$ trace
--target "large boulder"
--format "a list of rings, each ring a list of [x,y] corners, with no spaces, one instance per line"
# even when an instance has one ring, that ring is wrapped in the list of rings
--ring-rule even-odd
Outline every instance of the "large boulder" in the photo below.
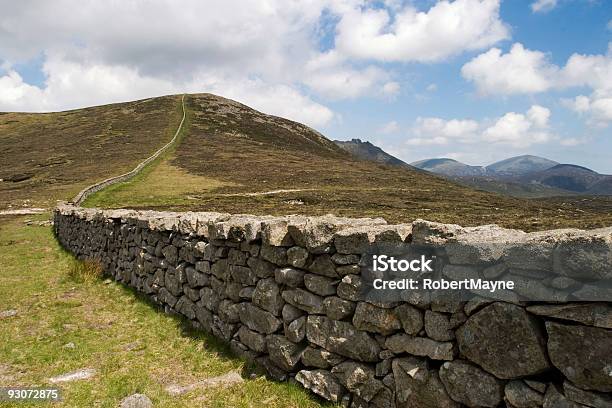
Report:
[[[474,314],[456,331],[456,335],[461,354],[497,377],[503,379],[512,379],[537,374],[546,370],[550,367],[545,348],[545,338],[539,325],[535,318],[527,314],[523,308],[510,304],[497,302],[486,307]]]
[[[437,370],[429,366],[427,360],[414,357],[394,359],[392,365],[393,376],[395,381],[396,401],[398,408],[459,408],[460,404],[451,399],[439,377]]]
[[[503,395],[501,382],[493,376],[476,366],[465,361],[457,360],[458,361],[446,362],[440,367],[439,374],[441,380],[451,398],[456,401],[471,407],[496,407],[502,400]]]
[[[612,392],[612,330],[576,325],[566,325],[548,321],[545,326],[548,333],[548,350],[551,361],[568,379],[581,388],[588,390],[594,390],[604,392]]]
[[[332,320],[323,316],[309,316],[307,320],[306,332],[308,341],[321,347],[331,352],[345,356],[355,360],[367,362],[374,362],[378,360],[378,355],[380,351],[380,347],[376,341],[369,335],[365,332],[358,330],[352,325],[346,322]]]

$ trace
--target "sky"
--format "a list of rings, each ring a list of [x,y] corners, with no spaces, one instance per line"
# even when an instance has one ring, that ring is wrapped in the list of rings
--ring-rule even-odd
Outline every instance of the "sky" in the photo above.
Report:
[[[581,165],[612,175],[612,0],[504,0],[405,1],[311,0],[118,0],[101,2],[93,0],[0,0],[0,111],[49,112],[184,92],[210,92],[239,101],[261,111],[305,123],[333,139],[360,139],[370,141],[406,162],[435,157],[449,157],[474,165],[485,165],[514,155],[535,154],[561,162]]]

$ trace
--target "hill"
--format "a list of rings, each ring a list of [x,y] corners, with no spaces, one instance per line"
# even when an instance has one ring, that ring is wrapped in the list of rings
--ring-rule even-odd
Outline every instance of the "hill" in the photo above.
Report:
[[[486,169],[480,166],[472,166],[465,164],[453,159],[445,158],[435,158],[431,159],[423,160],[411,163],[411,165],[420,169],[441,175],[453,177],[474,176],[486,175]]]
[[[486,166],[487,172],[494,173],[499,176],[518,176],[539,171],[542,171],[552,167],[558,164],[557,162],[538,156],[528,155],[522,155],[496,162],[490,165]]]
[[[380,148],[367,141],[364,142],[359,139],[353,139],[348,141],[333,140],[337,145],[354,156],[364,160],[372,161],[377,163],[384,164],[408,167],[410,167],[410,165],[399,159],[389,154]]]
[[[612,194],[612,189],[609,189],[612,183],[609,181],[612,176],[603,175],[585,167],[569,164],[558,164],[558,165],[542,171],[526,175],[521,179],[526,183],[539,184],[583,194]]]
[[[310,127],[282,118],[264,114],[237,102],[210,94],[196,94],[185,97],[187,117],[180,143],[130,181],[109,187],[95,194],[85,204],[92,206],[204,211],[219,211],[235,213],[320,215],[331,213],[341,216],[362,217],[383,217],[392,222],[408,222],[418,218],[468,225],[496,223],[530,230],[567,226],[594,227],[612,224],[612,214],[608,201],[590,201],[586,210],[580,200],[557,203],[518,199],[480,191],[410,167],[383,164],[358,159]],[[1,125],[11,129],[8,147],[2,154],[10,153],[10,166],[2,168],[17,173],[42,168],[33,164],[61,153],[70,160],[61,161],[23,181],[2,182],[3,188],[11,194],[7,201],[34,198],[50,203],[57,198],[69,199],[85,185],[130,169],[170,139],[181,117],[180,97],[173,96],[51,114],[5,114]],[[40,139],[38,126],[27,127],[45,120],[50,132]],[[16,129],[21,129],[23,141],[19,143]]]
[[[72,197],[82,188],[95,182],[132,169],[142,160],[171,139],[173,133],[181,117],[180,96],[167,96],[130,102],[52,113],[0,113],[0,210],[10,205],[18,207],[25,205],[46,207],[53,206],[56,200]]]

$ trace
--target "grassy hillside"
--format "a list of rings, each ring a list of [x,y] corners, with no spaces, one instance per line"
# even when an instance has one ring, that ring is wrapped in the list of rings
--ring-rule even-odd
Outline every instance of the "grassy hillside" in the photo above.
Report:
[[[19,113],[0,113],[0,193],[0,209],[23,205],[48,207],[55,205],[55,200],[71,198],[81,189],[95,182],[130,170],[164,144],[170,140],[181,118],[180,96],[168,96],[132,102],[101,106],[62,112],[41,114]]]
[[[296,213],[318,215],[329,213],[346,216],[384,217],[391,222],[409,222],[417,218],[471,225],[493,223],[530,230],[572,226],[586,228],[612,224],[610,199],[591,198],[587,207],[579,199],[555,200],[529,200],[507,197],[466,187],[436,176],[408,169],[374,163],[356,159],[310,128],[288,120],[263,114],[233,101],[208,94],[198,94],[187,97],[188,120],[182,143],[160,163],[132,181],[106,190],[89,199],[87,204],[93,206],[117,207],[126,206],[161,209],[221,211],[236,213],[275,214],[291,214]]]

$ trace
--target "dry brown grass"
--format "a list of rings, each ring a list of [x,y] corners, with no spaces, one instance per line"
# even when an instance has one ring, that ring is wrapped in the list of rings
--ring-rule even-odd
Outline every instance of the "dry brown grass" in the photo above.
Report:
[[[82,260],[84,261],[74,260],[67,272],[67,278],[76,283],[81,283],[90,284],[101,279],[103,276],[103,269],[102,265],[98,260]]]

